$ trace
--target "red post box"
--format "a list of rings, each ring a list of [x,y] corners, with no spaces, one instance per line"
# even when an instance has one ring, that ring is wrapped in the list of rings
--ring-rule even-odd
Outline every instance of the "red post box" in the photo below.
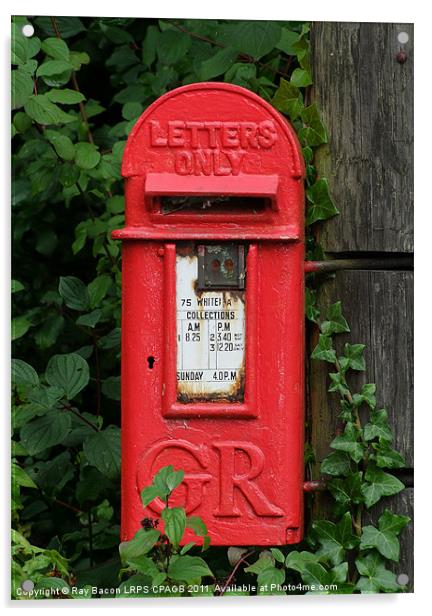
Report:
[[[250,91],[230,84],[203,83],[184,86],[162,96],[141,115],[126,144],[122,172],[126,180],[126,226],[112,235],[123,242],[122,409],[122,540],[131,539],[145,516],[155,516],[163,506],[156,500],[144,512],[139,494],[160,468],[168,464],[185,471],[185,480],[173,496],[173,504],[185,506],[187,514],[200,515],[207,524],[213,545],[282,545],[301,541],[303,521],[304,298],[304,167],[300,147],[292,127],[269,104]]]

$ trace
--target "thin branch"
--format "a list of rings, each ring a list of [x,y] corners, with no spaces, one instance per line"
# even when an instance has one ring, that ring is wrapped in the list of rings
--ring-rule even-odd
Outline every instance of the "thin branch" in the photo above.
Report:
[[[66,403],[62,403],[62,407],[66,410],[70,411],[73,414],[86,424],[95,431],[99,433],[99,431],[98,427],[89,421],[70,405]]]
[[[248,564],[246,559],[254,553],[254,549],[244,555],[245,556],[241,557],[234,567],[224,586],[220,592],[219,596],[223,596],[223,595],[226,591],[234,577],[236,572],[242,563],[244,562]]]

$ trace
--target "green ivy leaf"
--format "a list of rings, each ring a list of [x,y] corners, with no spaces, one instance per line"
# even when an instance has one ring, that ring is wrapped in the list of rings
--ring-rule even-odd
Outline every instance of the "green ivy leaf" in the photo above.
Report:
[[[335,333],[342,333],[351,331],[348,324],[342,313],[342,306],[340,300],[329,307],[326,314],[327,320],[323,322],[320,327],[321,331],[324,335],[331,335]]]
[[[334,216],[339,213],[330,196],[327,179],[323,178],[318,180],[310,187],[306,190],[307,197],[309,204],[307,209],[306,222],[307,226],[321,220],[326,220]]]
[[[168,575],[172,580],[181,581],[188,583],[194,582],[205,576],[209,576],[213,577],[213,575],[207,564],[202,558],[194,556],[183,555],[171,561],[168,570]]]
[[[373,463],[369,463],[365,476],[366,483],[362,484],[362,492],[365,498],[365,503],[368,509],[377,502],[379,501],[382,496],[390,496],[398,493],[405,488],[404,484],[395,477],[375,467]]]
[[[398,592],[401,588],[397,583],[395,574],[385,568],[385,563],[381,556],[374,550],[363,557],[357,558],[355,562],[357,569],[361,576],[356,584],[356,588],[362,592],[371,593],[377,593],[381,591],[388,592]]]
[[[371,455],[375,460],[378,467],[383,468],[405,468],[405,461],[401,454],[397,451],[393,449],[389,446],[388,442],[384,441],[379,443],[373,443],[372,445],[375,453]]]
[[[259,574],[267,568],[270,568],[274,566],[274,561],[272,557],[266,556],[260,556],[256,562],[246,568],[245,567],[245,572]]]
[[[287,114],[292,121],[299,117],[303,108],[303,97],[298,87],[283,79],[281,79],[279,88],[273,96],[272,103],[274,107],[283,113]]]
[[[74,121],[74,118],[62,111],[58,106],[51,102],[46,94],[42,94],[30,96],[24,106],[25,111],[29,117],[41,125],[64,124]]]
[[[336,363],[336,353],[332,346],[332,338],[329,336],[320,334],[318,344],[313,351],[311,355],[311,359],[316,359],[326,361],[330,363]]]
[[[364,384],[362,388],[360,394],[354,394],[353,399],[353,403],[357,406],[365,402],[371,409],[375,409],[376,405],[375,390],[376,392],[376,385],[372,383],[368,384]]]
[[[95,145],[85,142],[80,142],[75,145],[75,152],[76,150],[75,159],[76,165],[82,169],[87,170],[94,168],[99,162],[101,156],[97,149]]]
[[[365,371],[365,360],[363,356],[365,345],[361,344],[352,344],[346,343],[344,347],[344,355],[347,360],[347,368],[354,370],[361,371]]]
[[[67,412],[58,410],[52,410],[47,412],[42,416],[37,418],[24,425],[20,433],[21,440],[22,444],[31,456],[38,454],[55,445],[62,443],[71,429],[71,416]]]
[[[386,509],[380,517],[378,521],[378,526],[380,531],[385,532],[391,532],[397,535],[401,532],[410,521],[410,519],[408,516],[404,516],[393,514],[390,510]]]
[[[64,300],[66,305],[74,310],[85,311],[90,307],[90,300],[87,288],[81,280],[72,276],[65,277],[60,277],[59,286],[58,288],[60,295]]]
[[[358,537],[352,532],[352,521],[350,513],[347,512],[337,525],[332,522],[325,520],[316,521],[312,525],[314,532],[321,546],[316,555],[331,561],[334,566],[339,565],[344,559],[346,549],[352,549],[358,545],[359,541]]]
[[[177,548],[182,538],[186,527],[186,514],[184,508],[180,507],[169,508],[167,507],[162,510],[161,516],[164,521],[164,531],[174,546]]]
[[[327,133],[324,125],[322,122],[320,112],[315,102],[313,104],[305,108],[301,112],[301,118],[305,126],[299,130],[299,138],[303,146],[315,147],[328,142],[327,141]],[[300,69],[295,69],[302,73],[308,75],[308,72]],[[339,212],[333,207],[335,211],[334,214]]]
[[[399,550],[400,552],[399,542],[396,535],[392,532],[388,531],[382,531],[371,525],[363,526],[360,545],[360,550],[375,548],[386,558],[395,561],[399,561]]]
[[[116,426],[111,425],[104,430],[96,433],[86,440],[83,447],[85,455],[89,463],[94,466],[104,475],[110,479],[116,479],[120,473],[121,452],[120,437],[120,429]]]
[[[285,580],[285,573],[282,569],[272,566],[266,568],[259,573],[257,577],[257,583],[258,587],[257,591],[259,595],[266,594],[279,594],[277,590],[277,586],[282,586]],[[284,594],[286,593],[281,592],[280,594]]]
[[[305,88],[313,83],[311,75],[309,71],[301,68],[295,68],[291,76],[291,83],[298,88]],[[311,143],[309,138],[308,143],[310,145],[316,145],[313,143]],[[321,144],[324,141],[320,141]]]
[[[352,422],[348,422],[345,427],[343,435],[338,436],[331,442],[330,446],[334,449],[348,453],[351,458],[357,463],[363,458],[364,451],[364,447],[358,440],[360,436],[360,432]]]
[[[336,451],[331,453],[322,461],[320,469],[321,473],[335,476],[348,474],[350,472],[351,466],[350,458],[349,454],[343,451]]]
[[[276,47],[281,50],[285,53],[290,56],[296,55],[297,50],[294,44],[299,41],[300,37],[299,33],[295,31],[291,30],[286,27],[282,27],[281,37]]]
[[[330,381],[331,379],[331,384],[328,390],[330,392],[338,392],[342,397],[350,394],[349,390],[346,384],[345,379],[339,371],[335,373],[329,373]]]
[[[364,500],[361,489],[362,485],[362,474],[359,470],[358,472],[351,473],[344,479],[339,478],[330,480],[328,483],[328,487],[330,492],[338,505],[337,509],[343,511],[352,503],[358,504]]]
[[[76,353],[69,353],[71,354],[57,355],[52,356],[48,362],[45,374],[45,378],[50,385],[58,388],[62,391],[68,400],[73,399],[80,391],[86,387],[89,381],[89,368],[86,360]]]

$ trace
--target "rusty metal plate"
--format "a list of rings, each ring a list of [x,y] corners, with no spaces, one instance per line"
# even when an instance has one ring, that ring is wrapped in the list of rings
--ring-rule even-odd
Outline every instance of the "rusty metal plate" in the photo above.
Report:
[[[223,400],[244,401],[245,359],[245,299],[243,290],[221,290],[203,291],[198,289],[198,250],[190,245],[188,248],[178,247],[176,258],[176,298],[177,320],[177,399],[185,403],[193,401],[219,401]]]

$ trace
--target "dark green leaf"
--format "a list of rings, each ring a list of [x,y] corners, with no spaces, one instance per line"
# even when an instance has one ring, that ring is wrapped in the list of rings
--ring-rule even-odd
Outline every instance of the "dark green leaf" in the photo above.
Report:
[[[313,351],[311,355],[312,359],[324,360],[330,363],[336,363],[336,353],[332,346],[332,338],[328,336],[320,334],[318,344]]]
[[[313,104],[303,109],[301,113],[301,118],[306,127],[300,129],[299,133],[299,137],[303,145],[306,145],[311,147],[315,147],[324,143],[327,143],[327,135],[325,127],[322,122],[320,113],[315,102]],[[300,71],[299,78],[301,73],[303,77],[307,79],[308,75],[308,71],[304,71],[301,69],[295,69]],[[337,211],[333,213],[338,213]]]
[[[120,377],[109,377],[103,381],[102,386],[102,393],[109,398],[113,400],[117,400],[117,401],[121,400],[121,386]]]
[[[69,62],[66,62],[58,60],[48,60],[38,67],[36,74],[37,77],[49,77],[61,75],[65,73],[69,73],[71,71],[72,67]]]
[[[287,114],[292,121],[298,118],[303,108],[303,98],[298,87],[289,82],[284,79],[281,79],[279,87],[272,100],[272,104],[280,111]]]
[[[329,193],[328,183],[326,179],[322,178],[317,181],[314,185],[307,189],[307,196],[309,203],[306,220],[306,225],[310,225],[320,220],[325,220],[339,213],[337,209],[334,205]]]
[[[34,482],[22,468],[16,464],[12,462],[11,476],[12,484],[24,487],[33,488],[38,488]]]
[[[89,383],[89,368],[87,362],[79,355],[75,353],[61,355],[55,355],[51,357],[46,368],[45,377],[49,384],[62,390],[68,400],[72,399]]]
[[[161,33],[160,34],[157,39],[156,47],[159,60],[162,64],[172,65],[184,58],[191,46],[192,40],[188,34],[174,30],[167,30]]]
[[[259,573],[257,577],[258,590],[258,594],[277,594],[278,587],[284,583],[285,577],[285,573],[282,569],[272,566],[266,568]]]
[[[280,25],[275,21],[242,21],[234,25],[231,34],[230,40],[232,45],[238,50],[251,56],[255,59],[259,59],[274,49],[278,44],[281,38],[282,31]]]
[[[56,37],[51,37],[44,40],[41,46],[43,51],[49,56],[55,60],[62,61],[69,63],[69,55],[70,57],[69,49],[66,43],[63,39]]]
[[[145,38],[143,42],[142,49],[142,60],[144,65],[148,68],[152,64],[156,57],[157,41],[160,35],[159,29],[156,26],[152,25],[147,28]]]
[[[86,30],[81,20],[77,17],[55,17],[57,27],[61,34],[62,38],[69,38]],[[52,22],[50,17],[38,17],[36,20],[37,25],[53,37],[57,33],[54,31]]]
[[[320,469],[321,473],[336,476],[341,475],[345,475],[350,472],[351,465],[350,458],[349,454],[343,451],[336,451],[331,453],[322,461]]]
[[[399,542],[395,533],[388,531],[382,531],[371,525],[363,526],[360,545],[360,549],[363,550],[371,548],[375,548],[386,558],[395,561],[399,561],[399,550],[400,552]]]
[[[401,532],[410,521],[410,517],[406,516],[397,515],[386,509],[380,517],[378,521],[378,526],[380,531],[385,532],[391,532],[397,535]]]
[[[42,452],[48,448],[61,443],[65,439],[71,428],[71,416],[65,411],[53,410],[47,412],[42,416],[31,421],[22,427],[20,435],[23,445],[30,455],[35,455]]]
[[[277,548],[271,548],[271,552],[275,560],[281,563],[284,563],[285,561],[285,557],[283,553]]]
[[[337,437],[331,442],[330,446],[334,449],[348,453],[353,460],[357,463],[362,459],[364,452],[364,447],[358,440],[361,434],[354,424],[349,422],[347,423],[343,434]]]
[[[97,468],[104,475],[111,479],[115,479],[119,476],[120,470],[121,447],[120,444],[120,429],[116,426],[109,426],[104,430],[96,433],[89,438],[84,444],[84,452],[89,463]]]
[[[12,359],[11,364],[11,376],[12,382],[18,385],[23,384],[27,384],[37,386],[39,385],[39,379],[37,374],[33,367],[24,361],[19,359]]]
[[[79,168],[87,170],[94,168],[98,164],[100,160],[100,154],[97,149],[95,145],[85,142],[80,142],[75,145],[75,161]]]
[[[185,556],[180,556],[170,563],[168,570],[168,575],[171,579],[180,581],[193,582],[205,576],[213,576],[213,575],[205,561],[199,557],[184,555]]]
[[[219,51],[208,59],[202,62],[200,70],[200,79],[204,81],[218,76],[226,72],[233,62],[237,54],[235,50],[231,48],[226,48]]]
[[[321,331],[324,335],[331,335],[335,333],[342,333],[350,331],[348,324],[342,313],[342,309],[341,302],[339,301],[329,307],[326,314],[327,320],[323,322],[320,327]]]
[[[81,315],[76,321],[77,325],[80,325],[92,328],[98,323],[102,316],[102,312],[100,309],[96,309],[91,312],[87,314]]]
[[[30,74],[20,69],[12,70],[11,79],[12,101],[12,109],[17,109],[24,106],[32,94],[34,85],[33,80],[30,75]]]
[[[84,95],[74,90],[64,88],[62,89],[53,89],[47,92],[46,95],[52,103],[69,104],[76,104],[81,102],[85,100]]]
[[[389,496],[398,493],[405,488],[404,484],[395,477],[379,469],[375,468],[373,464],[370,462],[368,468],[365,474],[366,483],[362,484],[362,493],[364,494],[366,506],[369,508],[377,502],[379,501],[382,496]]]
[[[376,385],[372,383],[363,385],[360,394],[354,394],[353,398],[353,402],[356,406],[360,406],[362,403],[366,403],[371,409],[375,409],[376,405],[376,399],[375,397]]]
[[[75,119],[64,112],[55,104],[50,101],[47,95],[43,94],[30,96],[24,106],[27,115],[41,125],[62,124],[69,123]]]
[[[381,468],[405,468],[405,461],[401,454],[395,450],[391,448],[387,442],[382,442],[380,443],[374,443],[373,446],[375,450],[375,454],[374,455],[377,466]]]
[[[363,592],[377,593],[381,591],[388,592],[397,592],[400,588],[396,581],[396,575],[385,568],[385,562],[375,550],[360,558],[356,558],[356,566],[361,576],[357,583],[356,587]]]
[[[12,341],[20,338],[27,333],[32,324],[25,316],[19,316],[21,317],[16,317],[12,319],[11,329],[12,331]]]
[[[285,27],[283,27],[281,33],[281,37],[276,47],[286,53],[287,55],[292,56],[296,55],[297,51],[296,47],[294,47],[294,43],[298,42],[300,35],[296,32]]]
[[[186,516],[184,508],[180,507],[175,507],[173,508],[164,508],[162,511],[161,516],[164,522],[164,531],[174,546],[177,548],[182,538],[186,527]]]
[[[346,343],[344,347],[344,356],[348,359],[348,363],[347,367],[352,368],[350,369],[361,371],[365,370],[365,362],[363,354],[366,345],[360,344],[352,344]]]
[[[130,541],[120,543],[119,550],[122,562],[129,562],[135,560],[141,556],[145,555],[152,549],[159,539],[161,533],[155,529],[139,529]]]
[[[74,159],[75,155],[75,149],[73,144],[69,137],[58,132],[52,131],[45,131],[49,133],[45,135],[49,141],[50,141],[59,157],[65,160],[70,161]]]
[[[305,88],[313,83],[311,74],[308,70],[304,70],[300,68],[295,68],[291,76],[291,83],[295,86],[299,88]],[[309,145],[315,145],[312,143],[310,143],[310,140],[308,140]]]
[[[87,288],[81,280],[72,276],[65,277],[60,277],[59,288],[59,292],[68,307],[75,310],[84,311],[90,307],[90,301]]]

